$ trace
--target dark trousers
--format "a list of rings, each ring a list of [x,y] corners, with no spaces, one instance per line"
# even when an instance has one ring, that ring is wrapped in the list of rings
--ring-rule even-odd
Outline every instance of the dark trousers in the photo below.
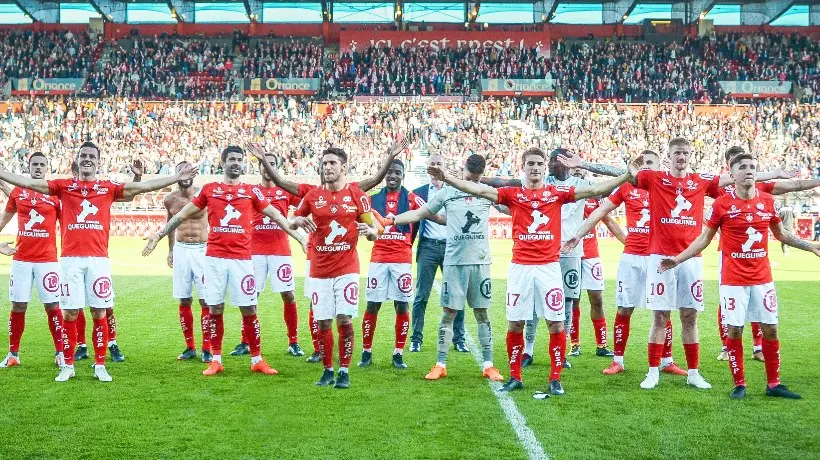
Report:
[[[411,342],[423,343],[424,319],[428,301],[435,278],[437,270],[443,270],[443,264],[446,245],[442,241],[423,239],[419,240],[417,252],[417,267],[416,292],[412,310],[412,331]],[[460,310],[456,315],[453,328],[454,328],[453,343],[464,343],[464,310]]]

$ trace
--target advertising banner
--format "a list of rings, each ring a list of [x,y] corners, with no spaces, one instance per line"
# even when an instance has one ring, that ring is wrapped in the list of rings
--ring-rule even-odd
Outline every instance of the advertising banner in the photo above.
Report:
[[[726,94],[736,98],[787,98],[791,96],[792,82],[770,81],[720,81],[718,82]]]
[[[429,47],[433,50],[440,50],[448,48],[457,49],[484,49],[485,51],[496,50],[529,48],[536,47],[540,56],[548,57],[550,50],[549,34],[545,32],[495,31],[419,31],[415,32],[393,31],[380,31],[376,34],[372,31],[358,31],[342,30],[340,36],[340,48],[342,52],[352,52],[372,46],[377,47],[398,47],[402,48]]]
[[[482,95],[487,96],[553,96],[555,93],[555,85],[554,80],[550,79],[482,79],[481,82]]]
[[[315,78],[255,78],[244,80],[244,95],[312,95],[318,92],[320,85],[319,79]]]
[[[12,79],[12,86],[11,95],[67,95],[76,93],[82,91],[85,83],[85,78],[20,78],[16,79]]]

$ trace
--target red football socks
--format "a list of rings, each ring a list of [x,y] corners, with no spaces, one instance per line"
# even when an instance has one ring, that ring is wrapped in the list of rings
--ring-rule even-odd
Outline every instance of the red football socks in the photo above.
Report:
[[[744,370],[743,348],[742,339],[740,338],[734,339],[726,337],[726,350],[729,357],[729,368],[733,378],[735,386],[746,385]]]
[[[394,350],[403,350],[406,344],[407,336],[409,331],[410,317],[410,313],[407,312],[403,313],[397,313],[395,321],[395,337]]]
[[[257,357],[261,355],[261,333],[260,324],[258,320],[257,315],[253,314],[253,315],[242,316],[243,330],[243,335],[248,341],[251,357]]]
[[[298,312],[296,303],[284,303],[284,320],[287,331],[289,346],[298,343]]]
[[[319,330],[318,323],[314,318],[312,307],[309,311],[309,328],[314,349],[314,353],[321,353],[321,342]]]
[[[370,351],[372,347],[373,338],[375,331],[378,315],[369,312],[365,312],[363,316],[362,325],[362,333],[363,347],[365,351]]]
[[[570,338],[572,345],[578,345],[580,342],[580,307],[573,307],[572,312],[572,322],[570,330]]]
[[[592,322],[594,329],[596,340],[596,346],[599,348],[603,348],[607,346],[607,330],[606,317],[597,319],[593,319]]]
[[[698,369],[699,363],[699,343],[694,343],[688,344],[684,343],[683,346],[688,370]]]
[[[76,322],[76,345],[86,346],[86,320],[84,310],[80,308]]]
[[[761,327],[761,323],[757,322],[752,322],[751,327],[753,339],[753,346],[757,349],[761,349],[763,342],[763,335]]]
[[[648,345],[648,363],[650,368],[654,368],[659,367],[664,348],[664,344],[650,343]]]
[[[221,356],[222,352],[222,346],[224,331],[223,314],[216,314],[210,313],[210,320],[209,328],[210,334],[210,344],[213,354]]]
[[[555,380],[560,380],[562,370],[565,359],[566,349],[566,330],[559,333],[550,333],[549,344],[549,350],[551,358],[551,368],[550,381]]]
[[[779,340],[768,340],[762,339],[762,349],[764,357],[764,363],[766,372],[768,387],[772,388],[780,384],[780,345]]]
[[[73,365],[76,346],[77,344],[77,325],[78,321],[76,320],[69,321],[64,319],[63,323],[64,333],[64,341],[63,352],[66,365]]]
[[[352,323],[349,323],[344,325],[337,325],[337,328],[339,336],[338,342],[339,348],[339,363],[341,368],[349,368],[353,352],[353,348],[354,332]]]
[[[317,334],[319,337],[319,347],[322,358],[323,365],[325,369],[333,369],[333,359],[334,339],[332,329],[329,328],[324,330],[318,330]]]
[[[117,339],[117,326],[113,308],[109,308],[106,312],[106,316],[108,325],[108,341],[115,342]]]
[[[64,332],[62,324],[63,322],[61,308],[57,307],[51,310],[46,310],[46,314],[49,328],[56,351],[58,352],[62,351],[63,345],[63,334]]]
[[[18,353],[21,339],[25,326],[25,312],[19,312],[11,311],[9,319],[9,351],[13,353]]]
[[[524,344],[524,336],[523,332],[514,332],[508,331],[506,343],[510,369],[510,376],[518,380],[522,380],[521,367],[522,355]]]
[[[210,340],[210,309],[207,307],[201,307],[201,315],[200,320],[202,332],[202,351],[211,351]]]
[[[672,323],[670,319],[666,325],[665,340],[662,351],[662,358],[672,358],[672,350],[673,332]]]
[[[616,314],[614,326],[614,356],[624,356],[625,351],[630,331],[630,325],[631,317],[623,315]]]
[[[95,364],[98,365],[104,365],[106,358],[106,351],[108,340],[109,325],[106,318],[94,319],[93,320],[93,333],[92,342],[94,350]]]
[[[718,327],[720,335],[721,341],[724,347],[727,347],[728,331],[728,326],[723,323],[722,307],[718,304],[717,313]]]
[[[195,349],[196,347],[194,339],[193,315],[191,306],[179,305],[179,319],[184,339],[186,344],[186,348]]]

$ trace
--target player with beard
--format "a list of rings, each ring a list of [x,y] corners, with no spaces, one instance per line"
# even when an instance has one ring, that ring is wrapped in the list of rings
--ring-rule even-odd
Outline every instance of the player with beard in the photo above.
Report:
[[[16,187],[9,193],[5,210],[0,218],[0,231],[4,228],[17,213],[17,238],[16,247],[11,248],[5,243],[0,244],[0,253],[13,256],[9,278],[9,299],[12,305],[9,321],[9,353],[0,364],[0,368],[20,366],[21,362],[19,355],[20,342],[25,328],[25,316],[33,285],[37,289],[39,298],[44,306],[55,349],[55,360],[58,366],[63,365],[63,338],[62,313],[59,306],[60,286],[58,271],[56,239],[56,227],[60,209],[60,203],[56,198],[36,192]],[[44,179],[48,166],[48,160],[42,152],[35,152],[29,158],[29,170],[31,178],[37,180]]]
[[[333,388],[344,389],[349,387],[349,367],[353,352],[354,338],[352,318],[358,314],[359,262],[356,248],[359,234],[365,236],[373,242],[378,238],[377,224],[371,210],[369,197],[358,188],[348,184],[346,178],[348,159],[346,152],[338,148],[327,148],[321,156],[323,185],[307,192],[295,212],[291,224],[292,230],[301,229],[314,233],[311,243],[314,255],[310,269],[311,281],[310,285],[313,310],[319,326],[320,342],[324,371],[316,386],[328,386],[334,384],[333,347],[333,333],[331,327],[335,318],[339,336],[339,371]]]
[[[249,150],[259,161],[261,168],[267,172],[276,186],[301,199],[310,191],[318,187],[314,185],[297,183],[284,179],[278,172],[274,164],[268,161],[264,150],[261,146],[253,144],[254,148],[249,145]],[[402,139],[395,142],[387,149],[385,161],[375,175],[364,179],[359,182],[349,182],[350,186],[357,187],[364,192],[371,190],[383,181],[391,164],[407,146],[407,139]],[[313,354],[306,359],[307,362],[316,363],[323,361],[320,349],[320,339],[318,322],[314,318],[312,302],[309,312],[309,326],[314,350]],[[313,291],[310,285],[311,279],[310,273],[311,261],[314,256],[312,240],[314,234],[310,233],[308,237],[306,260],[306,273],[303,288],[303,295],[310,300]],[[231,354],[240,351],[241,343]],[[322,175],[320,169],[320,180],[323,180]]]
[[[757,159],[746,152],[735,155],[730,161],[731,173],[735,180],[734,188],[716,199],[702,234],[679,254],[661,260],[657,271],[662,273],[675,268],[701,253],[710,243],[720,228],[722,243],[722,264],[719,291],[724,320],[728,326],[727,351],[729,355],[729,366],[736,387],[729,395],[733,399],[742,399],[747,395],[743,359],[742,330],[747,320],[760,322],[763,334],[763,350],[767,380],[766,396],[793,399],[801,399],[800,395],[792,392],[780,382],[780,345],[778,337],[778,326],[779,307],[770,267],[768,249],[768,234],[770,229],[775,237],[785,244],[820,256],[820,247],[799,239],[784,229],[773,197],[755,187]]]
[[[78,311],[89,305],[94,323],[94,345],[95,356],[94,377],[107,383],[112,380],[105,367],[108,326],[105,311],[113,306],[114,294],[108,250],[110,225],[110,209],[113,202],[119,199],[129,200],[138,194],[165,188],[178,181],[194,178],[197,172],[190,167],[185,168],[173,176],[149,181],[124,184],[98,179],[96,175],[100,164],[100,149],[92,142],[84,142],[77,153],[78,178],[50,180],[34,179],[9,173],[0,168],[0,179],[26,189],[52,196],[60,200],[62,208],[60,218],[62,247],[61,270],[61,305],[64,315],[63,324],[67,338],[63,351],[65,363],[55,380],[62,382],[75,377],[74,356],[76,341],[76,323]]]
[[[244,166],[245,154],[241,147],[229,146],[222,151],[221,158],[224,172],[223,181],[206,184],[168,223],[160,232],[150,237],[142,253],[145,257],[152,252],[160,240],[206,207],[210,229],[206,251],[204,272],[206,299],[210,315],[210,343],[213,356],[208,368],[201,373],[206,376],[212,376],[224,371],[221,354],[224,330],[223,315],[226,295],[230,295],[231,302],[241,310],[244,335],[250,341],[251,371],[271,375],[279,373],[263,360],[261,352],[261,331],[256,312],[257,293],[251,258],[250,240],[254,211],[263,213],[283,228],[288,226],[287,220],[262,194],[258,187],[243,183],[240,179]],[[288,231],[290,235],[304,244],[303,240],[296,232]]]
[[[209,340],[209,311],[205,301],[204,272],[206,245],[208,237],[208,228],[207,213],[201,210],[168,234],[169,250],[166,264],[173,269],[173,295],[179,302],[179,318],[186,348],[178,357],[181,361],[196,358],[195,330],[192,308],[194,285],[198,296],[201,314],[199,319],[202,330],[202,362],[210,363],[212,356]],[[199,187],[193,186],[193,179],[178,181],[178,189],[166,196],[163,202],[167,212],[167,217],[169,221],[183,209],[199,191]],[[191,166],[186,161],[176,165],[176,171]]]

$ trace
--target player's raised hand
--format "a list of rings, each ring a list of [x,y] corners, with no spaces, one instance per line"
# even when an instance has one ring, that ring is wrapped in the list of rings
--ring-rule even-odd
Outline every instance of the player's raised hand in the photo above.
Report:
[[[434,165],[430,165],[427,169],[428,174],[434,179],[441,181],[443,181],[446,175],[443,169],[439,166]]]
[[[777,177],[779,179],[792,179],[798,176],[800,171],[796,168],[784,169],[781,168],[776,171]]]
[[[3,255],[10,256],[14,255],[17,251],[17,249],[13,247],[9,246],[9,244],[7,243],[0,243],[0,251]]]
[[[173,252],[171,252],[169,251],[167,258],[167,264],[169,268],[173,268]]]
[[[190,180],[194,179],[198,172],[197,168],[193,165],[187,163],[180,165],[179,170],[176,177],[180,180]]]
[[[391,160],[396,158],[402,151],[407,148],[408,142],[406,138],[400,139],[402,140],[394,141],[389,148],[387,153]]]
[[[137,158],[138,159],[134,159],[130,167],[131,169],[132,174],[136,177],[138,177],[144,175],[145,169],[144,165],[141,160]]]
[[[566,241],[561,247],[560,251],[563,253],[567,253],[571,251],[576,247],[579,242],[579,238],[575,237],[572,237],[572,238]]]
[[[301,229],[309,233],[311,232],[315,232],[317,228],[316,225],[310,216],[306,217],[296,216],[291,219],[291,229],[296,230]]]
[[[369,237],[378,236],[378,231],[374,228],[367,224],[362,222],[357,222],[357,229],[360,236]]]
[[[254,157],[263,162],[265,155],[265,150],[260,143],[249,142],[245,144],[245,150],[251,154]]]
[[[679,263],[673,258],[663,258],[660,263],[658,267],[658,273],[662,273],[668,270],[675,268]]]
[[[161,238],[157,233],[148,237],[142,238],[148,242],[142,252],[143,257],[146,257],[151,254],[156,247]]]
[[[559,154],[556,159],[560,163],[569,168],[577,168],[581,166],[582,161],[580,156],[573,152],[567,152],[567,154]]]

